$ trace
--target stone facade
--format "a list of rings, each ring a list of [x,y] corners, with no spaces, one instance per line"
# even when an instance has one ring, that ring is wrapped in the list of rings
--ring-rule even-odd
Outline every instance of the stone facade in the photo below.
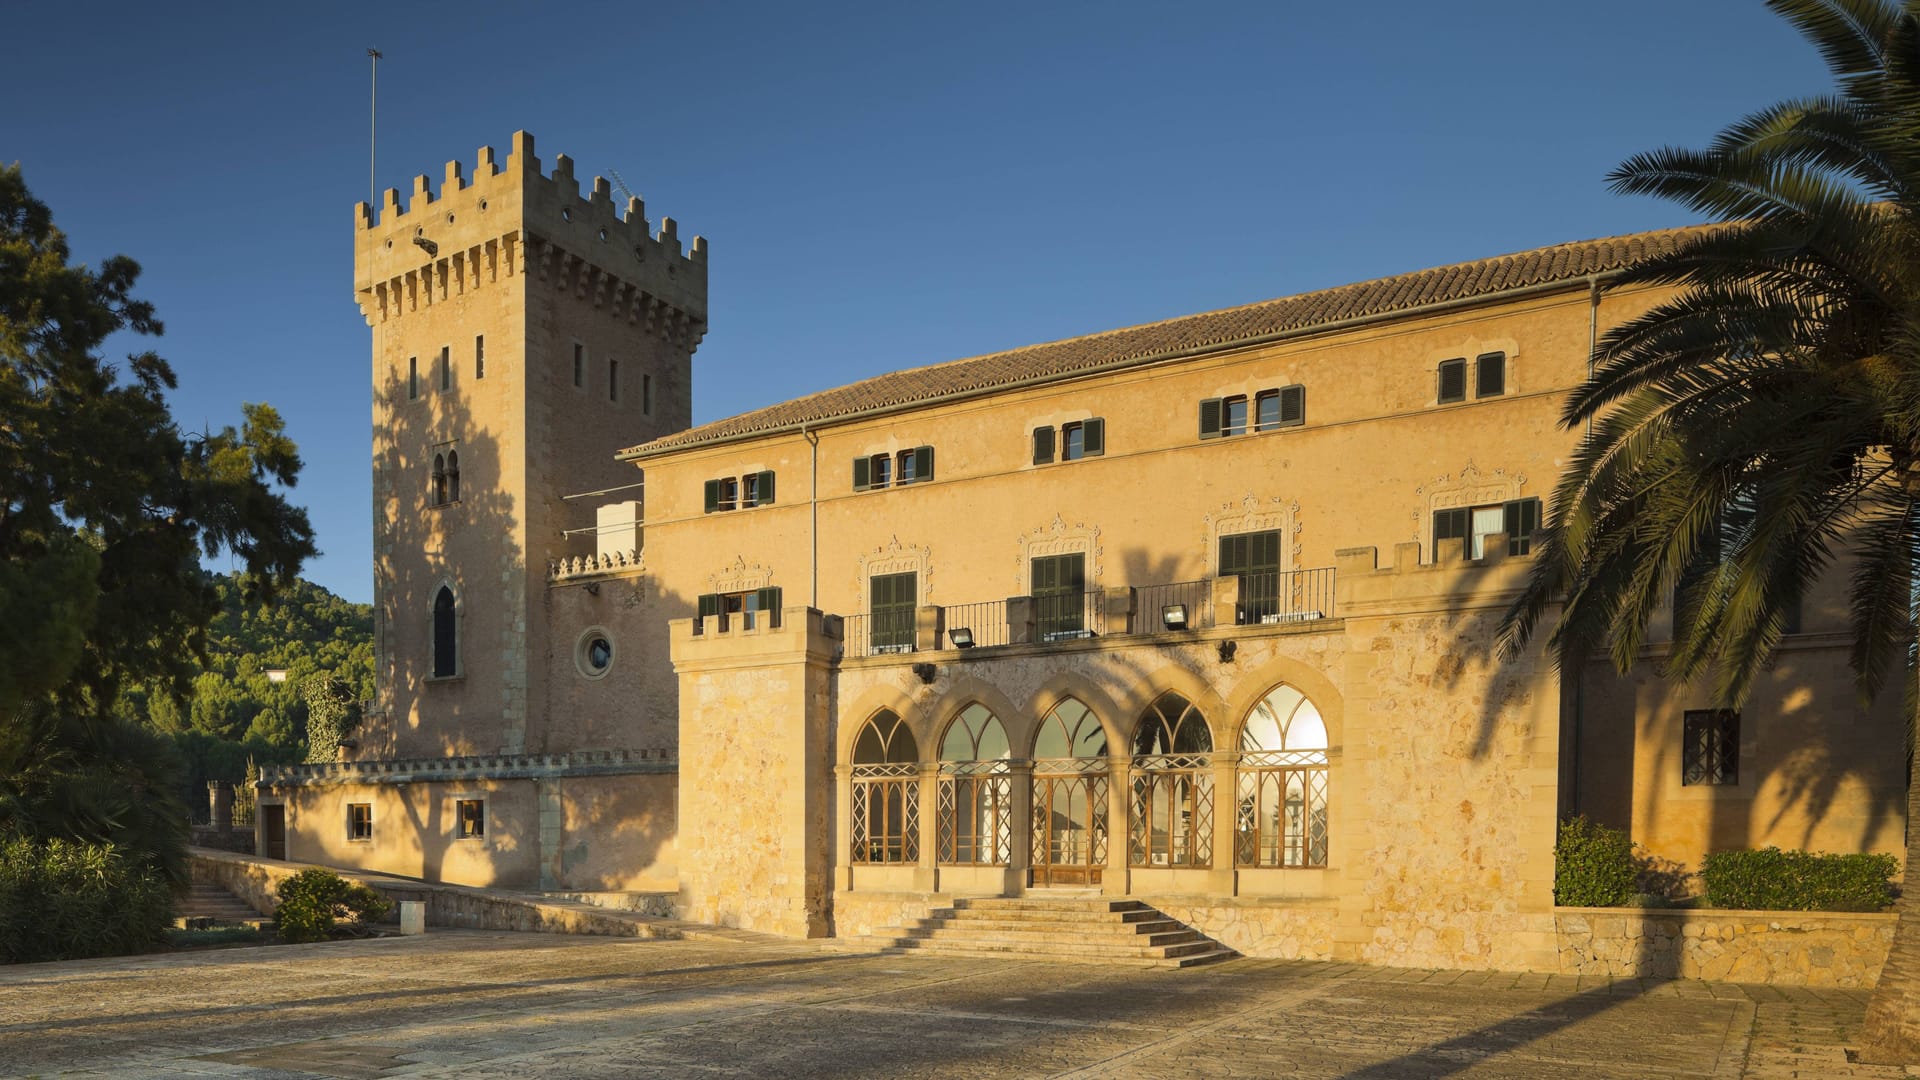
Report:
[[[1713,702],[1656,674],[1668,632],[1655,625],[1638,670],[1559,672],[1538,656],[1497,661],[1496,626],[1527,576],[1534,522],[1579,436],[1558,425],[1566,392],[1584,379],[1595,335],[1661,302],[1661,290],[1612,285],[1633,251],[1675,244],[1673,233],[1577,244],[898,373],[691,430],[691,355],[706,330],[706,249],[632,200],[620,216],[602,179],[585,199],[565,157],[544,172],[523,132],[500,168],[485,150],[477,174],[357,211],[356,290],[373,333],[379,701],[347,763],[270,773],[260,795],[294,856],[476,885],[673,896],[685,918],[796,937],[870,934],[952,899],[1070,887],[1138,897],[1249,954],[1470,969],[1658,968],[1664,921],[1580,931],[1551,905],[1555,821],[1575,811],[1627,828],[1654,855],[1685,865],[1727,846],[1902,851],[1898,702],[1853,703],[1844,662],[1844,564],[1805,598],[1800,625],[1742,713],[1726,783],[1683,776],[1685,716]],[[1860,966],[1765,943],[1738,949],[1781,977]],[[488,844],[451,838],[451,807],[462,797],[488,800]],[[1319,741],[1282,748],[1263,741],[1283,700]],[[1041,752],[1043,724],[1090,716],[1073,756]],[[1718,932],[1671,963],[1719,970]],[[348,805],[372,806],[374,839],[346,836]],[[460,491],[445,498],[432,465],[459,453]],[[433,670],[449,626],[457,642],[455,670]]]
[[[1563,908],[1553,914],[1559,954],[1558,971],[1565,974],[1699,979],[1734,982],[1869,988],[1876,983],[1890,947],[1896,918],[1893,914],[1856,914],[1712,910],[1642,910]]]

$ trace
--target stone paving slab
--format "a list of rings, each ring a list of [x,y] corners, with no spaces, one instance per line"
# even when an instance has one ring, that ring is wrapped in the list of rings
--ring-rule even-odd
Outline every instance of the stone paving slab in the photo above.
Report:
[[[862,954],[766,941],[569,938],[544,934],[441,931],[415,937],[0,968],[0,1074],[133,1077],[372,1078],[399,1077],[1329,1077],[1380,1080],[1420,1077],[1892,1078],[1920,1072],[1851,1064],[1844,1053],[1865,1009],[1866,991],[1624,979],[1386,969],[1327,963],[1245,960],[1189,970],[1149,970],[1047,962]]]

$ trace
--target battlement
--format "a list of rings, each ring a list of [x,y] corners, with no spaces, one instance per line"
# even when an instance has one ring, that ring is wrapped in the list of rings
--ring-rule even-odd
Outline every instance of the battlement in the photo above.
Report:
[[[1533,556],[1509,556],[1506,535],[1497,533],[1484,538],[1485,556],[1479,559],[1468,558],[1462,538],[1448,538],[1437,543],[1432,562],[1422,562],[1422,545],[1416,541],[1395,544],[1390,564],[1380,565],[1378,548],[1370,546],[1341,549],[1335,553],[1339,611],[1349,616],[1425,610],[1506,609],[1526,586],[1533,563]]]
[[[526,271],[529,257],[557,263],[562,251],[570,263],[590,267],[596,280],[620,281],[679,313],[687,325],[705,327],[708,242],[697,235],[684,250],[673,218],[662,218],[656,231],[646,217],[643,199],[632,197],[616,208],[609,181],[595,175],[584,198],[570,158],[557,154],[550,174],[543,171],[531,133],[515,132],[503,165],[491,147],[480,148],[473,177],[465,176],[460,161],[448,161],[437,193],[428,175],[418,175],[403,207],[399,188],[386,189],[378,215],[366,201],[355,203],[355,289],[370,320],[390,316],[398,307],[384,293],[404,287],[411,303],[424,285],[432,293]]]

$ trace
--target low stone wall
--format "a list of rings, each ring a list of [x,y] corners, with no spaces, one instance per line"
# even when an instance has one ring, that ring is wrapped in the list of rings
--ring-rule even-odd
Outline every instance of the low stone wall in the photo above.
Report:
[[[843,890],[833,895],[833,935],[843,939],[885,934],[927,918],[935,907],[951,906],[952,897],[946,894],[898,892],[866,892]]]
[[[1869,988],[1876,983],[1892,940],[1896,918],[1893,914],[1584,908],[1561,908],[1554,911],[1560,974],[1665,977],[1773,984]]]
[[[390,900],[423,900],[428,926],[675,939],[686,936],[680,926],[646,921],[632,913],[611,911],[570,900],[553,900],[505,891],[435,884],[378,874],[336,869],[342,878],[369,886]],[[270,915],[276,906],[279,883],[312,865],[195,848],[190,855],[194,877],[224,887],[263,915]],[[398,921],[396,911],[387,921]]]
[[[1337,902],[1332,899],[1282,900],[1140,896],[1136,898],[1245,956],[1266,958],[1322,960],[1332,959]]]

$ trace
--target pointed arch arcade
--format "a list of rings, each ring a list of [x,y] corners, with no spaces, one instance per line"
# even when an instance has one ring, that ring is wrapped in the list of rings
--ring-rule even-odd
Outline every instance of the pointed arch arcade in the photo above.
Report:
[[[937,824],[938,862],[950,865],[1008,865],[1011,858],[1011,749],[1004,727],[992,711],[980,703],[971,703],[950,721],[940,745],[940,769],[937,792]]]
[[[1109,770],[1109,741],[1098,717],[1081,701],[1069,695],[1049,709],[1036,732],[1033,753],[1031,844],[1031,877],[1034,886],[1100,884],[1108,856]]]
[[[1317,706],[1299,689],[1281,682],[1254,705],[1243,727],[1236,779],[1235,863],[1242,867],[1269,868],[1325,868],[1328,858],[1329,742],[1326,723]]]
[[[851,862],[858,864],[914,864],[919,858],[919,825],[918,746],[911,730],[894,711],[883,709],[866,721],[853,746],[851,768]]]
[[[1137,721],[1132,741],[1133,764],[1129,808],[1129,865],[1142,868],[1207,868],[1211,866],[1215,791],[1212,755],[1214,749],[1211,727],[1197,706],[1177,691],[1167,691],[1154,700]]]

